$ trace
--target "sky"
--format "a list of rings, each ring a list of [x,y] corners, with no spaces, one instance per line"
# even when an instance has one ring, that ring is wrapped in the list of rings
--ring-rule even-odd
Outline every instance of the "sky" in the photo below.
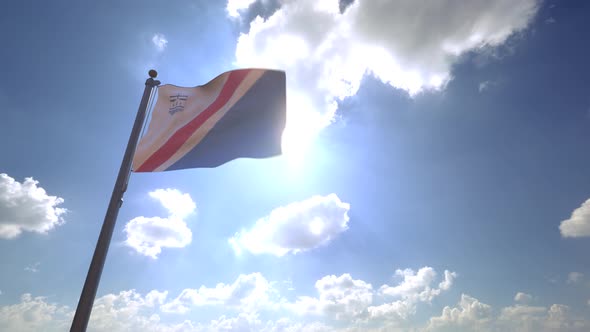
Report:
[[[585,1],[497,0],[458,1],[365,0],[91,1],[5,1],[0,5],[0,281],[0,331],[63,331],[69,329],[147,77],[148,69],[157,69],[161,83],[195,87],[230,69],[256,67],[285,70],[287,79],[287,126],[282,137],[283,155],[267,159],[238,159],[216,168],[132,174],[117,222],[87,331],[285,331],[590,331],[590,185],[590,63],[590,48],[586,31],[590,31],[590,3]]]

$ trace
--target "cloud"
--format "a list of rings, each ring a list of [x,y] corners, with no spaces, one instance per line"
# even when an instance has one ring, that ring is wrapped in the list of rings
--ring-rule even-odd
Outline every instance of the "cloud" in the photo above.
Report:
[[[163,34],[157,33],[152,37],[152,42],[158,51],[163,52],[166,47],[168,43],[168,41]]]
[[[417,304],[421,302],[429,302],[443,291],[450,289],[456,276],[454,272],[445,271],[443,280],[436,284],[436,272],[430,267],[423,267],[418,272],[408,269],[396,271],[396,275],[404,278],[396,286],[383,285],[377,292],[373,289],[372,285],[366,281],[353,279],[350,274],[343,274],[339,276],[332,275],[326,276],[316,282],[317,297],[303,296],[298,296],[296,301],[284,304],[284,307],[299,315],[322,316],[342,321],[373,324],[381,324],[385,321],[390,322],[401,322],[406,320],[416,313]],[[394,297],[395,301],[377,304],[374,298],[378,295],[388,299]]]
[[[497,325],[504,326],[506,330],[515,331],[586,331],[590,326],[589,322],[583,320],[579,320],[570,314],[568,305],[554,304],[547,309],[547,307],[519,305],[503,308],[498,319]]]
[[[127,291],[122,291],[117,294],[108,294],[101,297],[97,298],[94,304],[89,324],[90,331],[166,331],[167,326],[161,323],[155,307],[164,301],[168,292],[151,291],[145,297],[133,289]]]
[[[219,305],[219,306],[240,308],[241,311],[251,311],[265,305],[270,303],[270,299],[273,293],[273,289],[265,278],[259,273],[254,273],[250,274],[242,274],[231,284],[218,283],[214,288],[202,286],[198,289],[192,289],[188,288],[183,290],[178,297],[167,303],[162,306],[162,311],[170,313],[179,313],[183,314],[189,311],[191,307],[196,306]]]
[[[30,272],[35,273],[39,272],[39,270],[40,262],[37,262],[24,268],[24,270]]]
[[[496,85],[496,83],[492,81],[487,80],[487,81],[480,82],[478,89],[480,93],[490,89],[492,86]]]
[[[519,292],[515,295],[514,300],[514,301],[519,303],[522,304],[527,304],[531,302],[532,301],[532,297],[530,294],[522,293],[524,292]]]
[[[229,242],[238,255],[243,249],[255,254],[261,254],[265,253],[280,256],[290,253],[294,254],[310,250],[326,244],[339,234],[347,230],[349,218],[347,214],[350,208],[350,204],[342,202],[335,193],[325,196],[314,196],[306,200],[289,204],[275,209],[267,216],[258,220],[250,230],[243,230],[230,238]]]
[[[575,284],[580,282],[583,280],[584,274],[579,272],[570,272],[568,275],[567,281],[565,281],[569,284]]]
[[[66,312],[69,308],[46,302],[46,298],[42,297],[34,297],[30,294],[26,293],[21,296],[20,303],[12,305],[0,306],[0,331],[17,331],[21,332],[38,331],[55,331],[66,330],[67,322],[67,317]]]
[[[149,196],[159,201],[164,208],[168,210],[170,217],[179,218],[185,218],[196,211],[196,205],[189,193],[183,193],[176,189],[172,189],[158,189],[149,193]]]
[[[541,306],[518,305],[501,308],[498,315],[492,307],[468,295],[463,294],[459,303],[456,307],[444,306],[441,316],[431,317],[426,328],[427,331],[481,331],[534,332],[567,331],[578,332],[587,331],[590,327],[590,321],[573,315],[568,306],[560,304],[553,304],[549,308]]]
[[[461,330],[468,331],[484,331],[484,329],[490,322],[492,318],[492,310],[491,306],[481,302],[478,300],[466,294],[462,294],[458,305],[455,307],[444,306],[441,316],[431,318],[427,327],[427,330],[432,331],[444,331],[442,330],[457,331]]]
[[[236,18],[240,17],[240,12],[245,10],[246,9],[252,4],[256,2],[256,0],[228,0],[226,8],[229,17]]]
[[[437,273],[432,267],[424,267],[415,272],[412,269],[396,270],[395,276],[403,278],[399,284],[392,286],[385,284],[379,288],[379,294],[388,297],[399,298],[399,300],[368,308],[369,315],[373,319],[379,320],[383,319],[393,321],[401,321],[406,319],[416,313],[416,307],[419,302],[424,302],[429,303],[443,292],[450,289],[457,275],[456,273],[445,270],[443,280],[436,284]]]
[[[160,217],[147,217],[141,216],[134,218],[127,223],[124,229],[127,237],[125,244],[143,255],[156,259],[161,252],[163,248],[181,248],[186,246],[192,242],[192,233],[184,220],[187,217],[196,210],[196,205],[188,193],[182,193],[175,189],[158,189],[149,193],[150,197],[157,200],[164,208],[168,210],[168,217],[164,218]]]
[[[260,330],[262,323],[256,315],[245,313],[241,313],[235,317],[227,317],[224,315],[218,319],[214,320],[210,323],[211,331],[255,331]]]
[[[470,1],[466,4],[461,1],[429,1],[399,0],[385,1],[355,0],[341,14],[339,0],[318,1],[314,0],[280,1],[280,6],[269,18],[255,17],[250,23],[249,31],[240,35],[236,48],[236,67],[268,67],[286,70],[288,82],[288,126],[283,137],[287,141],[313,135],[333,121],[339,100],[356,94],[365,75],[370,75],[395,88],[402,89],[413,95],[427,89],[442,89],[452,76],[452,67],[466,52],[492,48],[501,45],[512,35],[526,28],[537,13],[540,1],[484,0]],[[237,2],[229,0],[228,5],[236,6]]]
[[[379,292],[384,295],[417,301],[429,302],[443,291],[450,289],[457,274],[446,270],[444,272],[444,278],[438,285],[438,287],[432,287],[437,275],[436,271],[430,267],[424,267],[415,272],[411,269],[400,270],[396,270],[395,275],[403,278],[400,284],[394,286],[384,285],[380,287]]]
[[[352,332],[413,331],[543,332],[556,331],[581,332],[590,330],[590,321],[583,316],[579,316],[567,305],[532,306],[523,304],[495,308],[467,294],[462,294],[457,305],[444,307],[441,314],[430,317],[427,310],[418,312],[420,302],[427,302],[430,297],[422,294],[429,289],[448,289],[453,286],[451,272],[446,273],[440,282],[434,277],[428,266],[411,273],[406,269],[395,275],[402,278],[397,285],[387,287],[396,288],[396,301],[379,304],[380,296],[391,297],[374,290],[368,282],[352,278],[347,272],[339,276],[329,275],[318,280],[315,284],[318,297],[299,296],[290,303],[275,290],[270,282],[261,273],[242,274],[231,284],[220,283],[213,287],[202,286],[197,289],[186,289],[169,301],[169,291],[153,290],[145,294],[132,289],[103,295],[96,299],[89,324],[89,332],[112,332],[135,331],[160,332],[210,332],[214,331],[239,332],[250,331],[273,332]],[[54,332],[68,330],[75,308],[50,302],[45,298],[24,294],[17,304],[0,305],[0,331],[43,331]],[[198,313],[180,316],[169,313],[186,313],[194,307],[198,307]],[[182,305],[186,309],[178,310]]]
[[[573,211],[571,216],[569,219],[562,221],[559,227],[562,237],[586,237],[590,236],[590,199],[588,199],[578,208]]]
[[[60,197],[48,195],[44,189],[37,186],[39,182],[31,178],[26,178],[22,184],[4,173],[0,173],[0,238],[9,239],[15,238],[20,235],[23,231],[34,232],[45,234],[55,227],[64,223],[62,216],[68,211],[64,208],[57,207],[65,201]]]
[[[361,280],[355,280],[348,274],[343,274],[338,277],[334,275],[326,276],[316,282],[315,287],[319,295],[317,298],[306,296],[300,296],[295,303],[287,305],[289,309],[301,315],[303,314],[326,315],[342,320],[350,320],[362,314],[372,302],[373,298],[373,290],[371,284]]]

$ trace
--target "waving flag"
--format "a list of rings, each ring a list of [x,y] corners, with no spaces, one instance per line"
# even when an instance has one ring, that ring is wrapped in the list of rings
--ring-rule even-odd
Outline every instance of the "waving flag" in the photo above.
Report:
[[[281,154],[281,137],[286,121],[286,92],[285,73],[281,71],[260,69],[241,69],[223,73],[205,85],[191,88],[168,85],[161,86],[158,90],[158,97],[147,132],[140,140],[133,161],[134,172],[150,172],[202,167],[215,167],[237,158],[265,158]]]

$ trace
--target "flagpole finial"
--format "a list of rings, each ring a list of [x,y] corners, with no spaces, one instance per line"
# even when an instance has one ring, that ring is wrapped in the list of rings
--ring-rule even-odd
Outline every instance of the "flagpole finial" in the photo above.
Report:
[[[151,68],[148,73],[151,78],[156,78],[158,74],[156,70],[152,69]]]

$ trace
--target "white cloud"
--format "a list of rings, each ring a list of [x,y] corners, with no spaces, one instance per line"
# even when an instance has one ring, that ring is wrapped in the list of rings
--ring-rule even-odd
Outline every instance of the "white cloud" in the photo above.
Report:
[[[301,315],[321,316],[338,320],[376,325],[395,322],[399,323],[407,320],[416,313],[417,304],[421,302],[429,302],[443,291],[450,289],[456,276],[454,272],[445,271],[443,280],[436,284],[436,273],[431,267],[425,267],[416,272],[410,269],[396,270],[396,275],[404,277],[396,286],[383,285],[376,293],[370,283],[360,280],[353,279],[350,274],[342,274],[341,276],[329,275],[317,281],[315,286],[318,293],[318,297],[298,296],[296,301],[282,305],[291,311]],[[388,298],[393,297],[397,300],[376,305],[375,300],[376,294]],[[360,324],[363,329],[369,326]]]
[[[547,311],[546,307],[538,306],[516,305],[514,306],[509,306],[502,309],[500,314],[499,319],[503,321],[519,324],[523,324],[525,322],[529,322],[535,320],[539,320]]]
[[[160,202],[164,208],[168,210],[169,215],[167,218],[155,217],[147,217],[141,216],[134,218],[127,223],[124,230],[127,236],[125,244],[134,249],[139,253],[152,258],[156,259],[161,252],[163,248],[181,248],[186,246],[192,242],[192,233],[183,219],[187,217],[196,210],[196,205],[189,194],[181,192],[175,189],[159,189],[149,193],[149,196]]]
[[[504,43],[509,36],[526,28],[538,11],[539,0],[497,0],[457,1],[432,1],[396,0],[388,1],[356,0],[341,15],[338,0],[319,1],[313,0],[280,1],[281,7],[266,19],[257,17],[250,23],[250,30],[239,37],[236,49],[236,65],[240,67],[268,67],[286,70],[288,82],[288,125],[283,136],[283,143],[288,147],[295,141],[307,140],[333,121],[338,101],[356,94],[362,79],[366,74],[372,75],[388,85],[415,94],[425,89],[441,89],[451,78],[451,67],[459,60],[461,55],[469,51],[495,47]],[[228,5],[237,3],[230,0]]]
[[[162,306],[162,311],[173,313],[185,313],[189,311],[192,306],[218,305],[226,307],[237,307],[244,311],[250,311],[269,304],[274,291],[267,280],[259,273],[246,274],[242,274],[231,284],[218,283],[214,288],[202,286],[198,289],[192,289],[188,288],[183,290],[178,297],[167,303]]]
[[[35,273],[39,272],[40,261],[25,267],[24,270],[30,272]]]
[[[32,331],[61,331],[66,330],[67,323],[67,318],[66,311],[68,311],[67,307],[46,302],[45,297],[34,297],[30,294],[23,294],[19,304],[0,306],[0,331],[12,331],[27,332]]]
[[[196,211],[196,204],[188,193],[182,193],[176,189],[157,189],[157,190],[150,192],[149,196],[159,201],[162,206],[167,209],[171,217],[180,218],[185,218]]]
[[[47,195],[46,191],[42,188],[37,186],[39,182],[31,178],[26,178],[22,184],[4,173],[0,173],[0,238],[9,239],[19,236],[23,231],[34,232],[45,234],[55,227],[64,223],[62,216],[67,210],[58,206],[65,202],[63,198]]]
[[[151,290],[145,297],[145,305],[149,307],[159,306],[160,305],[164,304],[168,294],[168,291],[164,291],[162,292],[155,290]]]
[[[369,315],[371,319],[378,320],[400,321],[405,320],[416,313],[416,307],[419,302],[424,302],[429,303],[443,292],[450,289],[457,275],[456,273],[445,270],[443,280],[439,282],[437,288],[435,282],[437,275],[436,271],[430,267],[424,267],[415,272],[412,269],[396,270],[395,275],[402,278],[401,282],[394,286],[384,285],[379,288],[379,295],[398,298],[399,300],[368,308]]]
[[[489,89],[494,85],[496,84],[495,82],[487,80],[487,81],[480,82],[479,87],[478,89],[480,93],[485,91]]]
[[[94,304],[89,324],[89,331],[173,331],[171,326],[161,323],[160,318],[154,308],[165,300],[167,292],[152,291],[144,297],[133,289],[115,294],[108,294],[101,297],[97,298]]]
[[[569,219],[562,221],[559,227],[562,237],[585,237],[590,236],[590,199],[588,199],[578,208],[573,211],[571,216]]]
[[[569,284],[573,284],[581,282],[583,280],[584,274],[579,272],[570,272],[568,275],[567,281],[565,281]]]
[[[395,322],[403,321],[407,319],[411,316],[415,314],[416,310],[416,303],[410,301],[402,300],[397,300],[392,302],[381,304],[382,305],[371,306],[367,308],[370,318],[374,321],[378,320],[397,321]]]
[[[93,308],[88,327],[88,332],[121,332],[134,331],[157,332],[197,332],[214,331],[205,326],[188,321],[177,323],[171,323],[163,322],[158,314],[158,305],[165,296],[167,292],[152,291],[144,297],[133,289],[115,294],[107,294],[96,299]],[[33,331],[56,332],[69,330],[74,313],[73,308],[48,302],[45,297],[33,297],[29,294],[24,294],[18,304],[0,306],[0,331],[35,332]]]
[[[335,332],[339,330],[319,322],[305,323],[297,322],[291,319],[287,318],[281,318],[273,322],[267,322],[266,326],[260,331],[263,332]],[[341,332],[353,332],[348,329]]]
[[[427,327],[427,330],[441,331],[464,331],[483,331],[487,330],[486,327],[492,319],[492,308],[488,305],[466,294],[462,294],[459,302],[457,306],[452,308],[448,306],[444,307],[441,316],[431,318]]]
[[[127,235],[127,239],[125,244],[134,249],[139,253],[152,258],[156,259],[161,252],[163,248],[181,248],[186,246],[192,242],[192,233],[183,220],[157,217],[136,217],[128,222],[124,229]]]
[[[459,303],[456,307],[446,306],[440,316],[431,318],[425,330],[430,331],[451,331],[455,332],[466,331],[481,331],[534,332],[565,331],[578,332],[587,331],[590,327],[590,321],[571,314],[569,307],[561,304],[553,304],[548,308],[540,306],[519,305],[504,307],[496,314],[492,307],[468,295],[463,294]]]
[[[514,301],[521,304],[527,304],[531,302],[532,300],[532,296],[529,294],[528,294],[521,292],[517,292],[517,293],[514,298]]]
[[[544,22],[547,24],[552,24],[556,22],[555,18],[551,17],[547,18]]]
[[[356,317],[362,314],[372,302],[373,298],[373,290],[371,284],[365,282],[361,280],[355,280],[348,274],[344,274],[338,277],[334,275],[326,276],[316,282],[315,286],[319,296],[318,298],[304,296],[300,296],[295,303],[286,305],[288,308],[299,314],[304,314],[327,315],[337,319],[348,320]]]
[[[252,4],[256,2],[256,0],[228,0],[226,8],[226,10],[229,16],[233,18],[238,18],[240,15],[240,11],[242,11],[246,9]]]
[[[457,306],[445,306],[440,316],[428,317],[413,301],[428,302],[430,296],[422,295],[426,289],[452,287],[452,272],[448,272],[441,282],[437,282],[427,266],[415,273],[403,272],[397,275],[403,277],[397,286],[387,286],[398,289],[395,293],[400,299],[390,303],[374,305],[380,298],[368,282],[354,279],[348,274],[326,276],[315,283],[318,298],[299,296],[292,302],[287,302],[260,273],[241,275],[231,284],[219,284],[211,288],[203,286],[197,289],[186,289],[173,299],[168,301],[168,291],[153,290],[144,295],[133,289],[100,296],[95,301],[88,328],[89,332],[112,332],[135,331],[158,332],[211,332],[215,331],[238,332],[252,331],[271,332],[351,332],[416,331],[541,332],[558,331],[581,332],[590,330],[590,321],[582,316],[577,316],[569,306],[558,304],[546,306],[532,306],[520,304],[512,306],[495,308],[463,293]],[[0,306],[0,331],[63,331],[68,329],[74,312],[71,307],[48,302],[46,298],[24,294],[18,303]],[[171,315],[170,312],[187,312],[194,306],[199,307],[196,313],[184,316]],[[169,310],[183,306],[184,310]],[[204,318],[211,315],[217,319]]]
[[[334,193],[326,196],[314,196],[306,200],[289,204],[275,209],[267,216],[258,220],[250,230],[243,230],[228,240],[238,255],[244,249],[254,254],[266,253],[281,256],[290,253],[294,254],[312,249],[328,243],[339,234],[347,230],[349,218],[347,214],[350,208],[349,203],[343,203]]]
[[[438,288],[432,286],[437,274],[433,268],[429,267],[424,267],[415,272],[411,269],[400,270],[396,270],[395,275],[403,278],[402,282],[396,286],[382,285],[379,290],[380,294],[412,300],[414,302],[418,301],[429,302],[435,297],[440,295],[441,291],[448,290],[452,285],[457,273],[444,270],[444,279],[438,284]]]
[[[156,33],[152,38],[152,42],[158,51],[162,52],[166,47],[168,42],[168,41],[164,35],[159,33]]]

